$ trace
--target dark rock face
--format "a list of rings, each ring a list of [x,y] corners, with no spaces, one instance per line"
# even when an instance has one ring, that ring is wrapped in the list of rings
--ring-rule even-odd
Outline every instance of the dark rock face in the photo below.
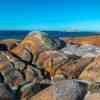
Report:
[[[11,91],[10,90],[5,84],[1,83],[0,84],[0,100],[13,100],[13,96]]]
[[[4,44],[0,44],[0,51],[8,51],[8,47]]]
[[[49,44],[51,48],[51,49],[55,49],[56,50],[64,48],[66,45],[66,43],[62,40],[54,38],[55,39],[49,39],[51,42],[51,44]]]

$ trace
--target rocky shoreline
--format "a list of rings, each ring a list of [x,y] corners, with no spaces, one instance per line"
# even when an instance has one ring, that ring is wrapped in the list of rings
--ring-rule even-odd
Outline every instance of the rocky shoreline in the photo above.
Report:
[[[43,32],[30,32],[28,36],[24,37],[26,38],[20,42],[18,42],[14,40],[9,40],[1,41],[0,44],[0,100],[100,100],[100,47],[100,37],[94,36],[92,36],[84,38],[66,38],[65,36],[64,40],[57,38],[50,38]]]

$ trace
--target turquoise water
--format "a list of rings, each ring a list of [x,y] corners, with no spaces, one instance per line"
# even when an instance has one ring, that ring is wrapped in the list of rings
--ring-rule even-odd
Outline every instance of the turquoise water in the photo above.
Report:
[[[75,37],[79,36],[77,37],[82,36],[88,36],[95,35],[99,35],[100,33],[95,32],[97,33],[93,32],[71,32],[57,31],[43,31],[47,33],[49,37],[66,37],[64,36],[69,37]],[[27,36],[30,31],[0,31],[0,40],[3,39],[16,39],[21,40],[25,38],[25,36]]]

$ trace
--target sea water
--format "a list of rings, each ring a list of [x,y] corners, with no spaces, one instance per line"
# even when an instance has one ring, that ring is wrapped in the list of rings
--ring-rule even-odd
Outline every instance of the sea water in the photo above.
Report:
[[[49,37],[78,37],[89,36],[96,35],[100,35],[100,33],[94,32],[72,32],[58,31],[43,31],[41,32],[46,32],[47,33]],[[0,31],[0,40],[7,39],[13,39],[22,40],[27,36],[29,32],[32,32],[28,30],[27,31],[25,30],[18,31],[17,29],[17,31],[15,30],[12,31],[2,30],[4,31]]]

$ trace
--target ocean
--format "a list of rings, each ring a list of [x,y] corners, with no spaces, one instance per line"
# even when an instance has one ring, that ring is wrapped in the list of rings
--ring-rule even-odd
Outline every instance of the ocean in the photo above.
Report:
[[[82,32],[72,32],[58,31],[43,31],[47,33],[49,33],[47,34],[51,37],[82,37],[87,36],[100,35],[100,32],[84,32],[86,31]]]
[[[25,38],[26,35],[27,37],[27,34],[31,31],[13,31],[15,30],[11,31],[9,31],[5,30],[7,31],[0,31],[0,40],[8,39],[12,39],[21,40]]]
[[[72,32],[58,31],[42,31],[45,32],[49,35],[48,36],[52,38],[53,37],[57,38],[58,37],[78,37],[89,36],[96,35],[100,35],[100,33],[98,32]],[[29,32],[32,32],[30,31],[26,30],[28,31],[24,30],[25,31],[21,30],[23,31],[9,31],[5,30],[7,31],[0,31],[0,40],[7,39],[13,39],[22,40],[26,37],[24,36],[27,36]]]

